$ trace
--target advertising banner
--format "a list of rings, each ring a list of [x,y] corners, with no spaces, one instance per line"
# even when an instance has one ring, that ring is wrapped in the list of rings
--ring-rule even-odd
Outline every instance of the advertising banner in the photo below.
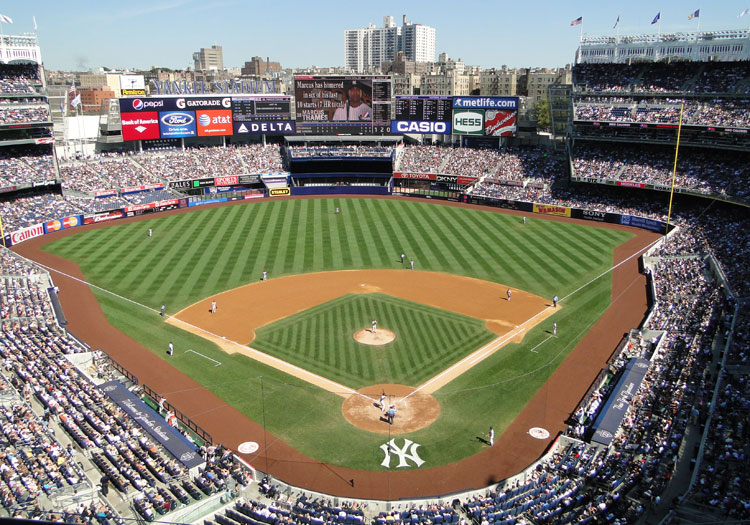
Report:
[[[121,113],[122,134],[124,141],[159,139],[159,116],[157,112],[142,112],[140,113]]]
[[[391,122],[391,132],[395,134],[403,134],[407,133],[412,134],[451,134],[451,122],[433,121],[397,121],[395,120]]]
[[[15,232],[10,233],[10,239],[12,245],[18,244],[25,241],[45,234],[44,225],[40,223],[33,226],[14,231]]]
[[[645,188],[645,184],[641,183],[634,182],[628,181],[617,181],[617,185],[619,186],[626,187],[641,188]]]
[[[198,126],[198,136],[224,136],[233,134],[232,119],[231,110],[200,110],[196,111],[196,115]]]
[[[243,185],[247,185],[258,184],[261,182],[260,177],[259,175],[240,175],[239,178],[239,184]]]
[[[83,215],[76,215],[74,216],[70,216],[60,219],[45,222],[44,227],[45,233],[51,233],[62,229],[66,229],[82,225],[83,223]]]
[[[124,194],[138,193],[141,192],[155,190],[164,188],[163,184],[159,183],[150,184],[146,185],[121,188],[121,193]]]
[[[192,137],[197,136],[197,132],[195,118],[195,114],[191,111],[169,111],[169,112],[159,112],[159,125],[162,138],[173,138]]]
[[[394,172],[393,175],[394,178],[398,178],[418,180],[435,180],[436,176],[435,174],[424,173],[412,172]]]
[[[188,468],[192,468],[205,463],[202,457],[198,452],[196,446],[188,441],[178,430],[168,425],[165,420],[158,415],[142,401],[117,380],[113,380],[99,385],[100,389],[107,395],[154,439],[167,449],[172,455]]]
[[[619,223],[619,215],[617,214],[609,213],[601,211],[580,209],[571,209],[571,217],[598,222]]]
[[[642,229],[646,229],[660,233],[664,233],[666,229],[666,224],[660,221],[631,215],[620,215],[620,224],[624,225],[637,227]]]
[[[273,197],[280,196],[288,196],[292,193],[291,192],[289,187],[286,187],[282,188],[275,188],[269,189],[269,196]]]
[[[458,135],[483,135],[484,131],[484,111],[472,110],[454,110],[452,120],[453,134]]]
[[[119,219],[124,217],[124,214],[122,210],[114,210],[110,211],[100,212],[94,214],[84,215],[83,219],[83,223],[86,225],[96,223]]]
[[[235,135],[252,134],[281,135],[296,134],[296,125],[295,121],[287,120],[279,121],[233,122],[233,130]]]
[[[555,205],[550,205],[533,203],[533,212],[548,215],[567,217],[571,217],[571,208]]]
[[[484,134],[490,136],[513,136],[516,131],[516,120],[517,112],[514,110],[487,110],[485,113]]]
[[[94,191],[94,198],[103,198],[117,195],[117,191],[115,190],[102,190],[98,191]]]
[[[214,186],[224,186],[239,185],[239,176],[222,176],[220,177],[216,177],[212,180],[214,180]]]
[[[453,97],[453,109],[478,109],[509,110],[517,110],[518,106],[518,97],[494,97],[469,96],[465,97]]]

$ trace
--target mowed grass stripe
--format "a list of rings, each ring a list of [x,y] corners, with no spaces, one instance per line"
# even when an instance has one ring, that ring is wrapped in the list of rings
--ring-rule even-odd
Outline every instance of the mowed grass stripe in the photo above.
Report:
[[[187,269],[194,264],[191,247],[196,235],[211,221],[212,214],[201,213],[194,221],[187,220],[185,216],[181,216],[174,228],[164,231],[165,241],[154,247],[152,256],[149,260],[129,265],[127,279],[123,281],[123,286],[130,289],[136,297],[148,300],[152,307],[169,302],[170,310],[174,301],[178,300],[182,285],[178,276],[184,274],[187,280]],[[168,276],[174,280],[167,280]],[[167,298],[174,298],[173,302]],[[161,231],[157,235],[162,236]]]
[[[462,266],[462,268],[477,268],[477,272],[487,276],[496,275],[499,269],[503,270],[503,275],[509,273],[507,266],[506,268],[501,257],[496,257],[494,260],[486,255],[493,252],[493,251],[483,238],[481,234],[475,234],[471,236],[465,235],[470,225],[464,219],[463,214],[457,213],[455,208],[448,212],[444,212],[450,229],[456,237],[460,236],[464,241],[464,248],[461,252],[471,257]],[[465,269],[460,273],[466,273]]]
[[[241,253],[243,249],[245,229],[249,222],[245,218],[246,207],[233,206],[227,218],[229,233],[227,249],[222,253],[222,257],[216,259],[216,270],[207,284],[208,290],[221,290],[231,282],[231,277],[241,259]]]
[[[568,268],[568,272],[571,276],[580,273],[581,268],[589,269],[600,266],[601,260],[588,250],[587,245],[590,240],[587,240],[583,234],[574,230],[566,230],[566,235],[561,235],[556,232],[554,228],[547,228],[538,232],[537,235],[544,241],[543,245],[547,247],[552,247],[552,251],[562,257],[561,262],[570,260],[571,263]]]
[[[419,206],[412,207],[402,205],[405,203],[398,203],[402,220],[403,235],[407,238],[413,254],[408,252],[409,261],[415,260],[416,269],[435,270],[440,267],[449,268],[455,268],[459,265],[455,259],[448,256],[453,250],[447,250],[440,235],[436,235],[434,228],[431,214]]]
[[[508,249],[508,241],[502,234],[501,223],[490,214],[464,216],[457,214],[456,219],[464,230],[474,232],[475,245],[486,260],[484,271],[479,277],[507,284],[513,284],[520,281],[523,276],[522,267],[509,261],[505,254]]]
[[[207,294],[203,284],[213,271],[214,257],[216,257],[216,249],[224,240],[216,234],[223,232],[222,223],[225,213],[209,213],[205,226],[198,231],[193,230],[193,241],[180,256],[192,261],[192,265],[185,268],[186,274],[186,281],[199,290],[197,294],[203,297]],[[175,279],[178,274],[172,260],[161,260],[157,266],[157,272],[153,274],[156,280],[150,284],[156,287],[157,295],[166,295],[166,291],[174,285]],[[224,207],[219,209],[226,210],[229,208]]]
[[[462,316],[378,294],[348,295],[258,330],[253,347],[283,359],[296,355],[296,362],[307,369],[354,388],[360,388],[372,382],[383,382],[391,379],[400,382],[422,382],[427,379],[425,371],[433,372],[473,351],[477,333],[482,340],[490,340],[495,336],[485,329],[482,323]],[[386,346],[372,348],[357,344],[352,337],[355,330],[367,327],[372,318],[378,319],[379,329],[387,328],[396,332],[398,339]],[[450,330],[464,335],[460,343],[450,345],[440,344],[434,339],[427,340],[423,336],[424,332],[436,332],[440,330]],[[357,352],[357,356],[375,360],[369,374],[358,375],[355,368],[342,352]],[[301,334],[297,339],[298,348],[289,348],[280,344],[280,332],[294,330]],[[326,323],[334,323],[338,328],[331,332],[327,332]],[[319,335],[324,333],[334,333],[332,341]],[[470,341],[471,346],[465,345],[465,340]],[[379,355],[386,357],[377,361]]]
[[[398,234],[394,228],[392,222],[392,218],[386,206],[379,206],[371,200],[365,205],[368,215],[371,219],[371,224],[377,233],[380,259],[379,266],[389,266],[395,259],[399,259],[400,254],[404,248],[400,242]]]

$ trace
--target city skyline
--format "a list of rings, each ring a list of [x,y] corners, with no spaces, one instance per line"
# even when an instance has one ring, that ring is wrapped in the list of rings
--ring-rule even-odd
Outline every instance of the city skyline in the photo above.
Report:
[[[618,1],[599,4],[577,1],[568,3],[542,2],[531,9],[526,5],[484,1],[474,2],[464,9],[454,3],[417,1],[406,5],[391,0],[344,11],[331,2],[309,3],[290,1],[283,5],[222,0],[207,2],[192,0],[133,1],[125,6],[74,1],[63,4],[45,1],[4,5],[0,13],[12,19],[14,24],[3,23],[0,28],[5,35],[36,32],[46,69],[83,71],[103,67],[118,69],[149,69],[154,66],[182,69],[192,67],[192,54],[200,49],[218,45],[223,47],[225,68],[238,68],[254,56],[268,57],[285,68],[340,67],[344,66],[344,30],[369,26],[382,26],[384,16],[393,16],[399,23],[404,14],[409,22],[437,28],[436,54],[445,53],[452,58],[483,67],[561,67],[573,62],[580,36],[612,36],[616,35],[742,29],[750,29],[750,14],[738,19],[739,14],[750,5],[750,0],[733,0],[706,6],[673,0],[660,2]],[[570,25],[581,16],[581,25]],[[699,17],[690,17],[698,9]]]

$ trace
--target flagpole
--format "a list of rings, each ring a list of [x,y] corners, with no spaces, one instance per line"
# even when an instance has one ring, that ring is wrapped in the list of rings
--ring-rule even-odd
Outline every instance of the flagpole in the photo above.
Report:
[[[678,132],[674,158],[673,171],[670,194],[667,222],[666,227],[665,236],[669,233],[669,229],[671,216],[671,212],[673,199],[675,182],[676,176],[676,170],[680,140],[683,114],[684,107],[684,103],[681,103],[680,115],[679,116]]]

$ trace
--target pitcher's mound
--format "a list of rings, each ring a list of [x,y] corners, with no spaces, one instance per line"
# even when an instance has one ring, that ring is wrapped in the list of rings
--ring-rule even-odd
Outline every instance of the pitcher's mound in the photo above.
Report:
[[[370,329],[362,329],[356,332],[353,337],[358,343],[376,346],[381,346],[392,342],[396,337],[395,333],[389,330],[378,328],[374,334]]]
[[[342,406],[342,412],[347,421],[358,428],[371,432],[387,435],[410,433],[429,426],[440,416],[441,408],[437,400],[431,395],[420,392],[414,393],[415,387],[403,385],[386,384],[382,385],[373,385],[360,389],[357,394],[350,395],[344,402]],[[379,404],[380,396],[384,391],[386,395],[385,404],[394,406],[397,412],[392,425],[388,423],[385,414]]]

